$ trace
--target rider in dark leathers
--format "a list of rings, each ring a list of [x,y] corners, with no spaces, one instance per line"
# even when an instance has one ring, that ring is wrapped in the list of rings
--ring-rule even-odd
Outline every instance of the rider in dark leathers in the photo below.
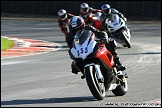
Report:
[[[76,16],[70,13],[66,13],[68,12],[64,9],[60,9],[58,12],[58,18],[59,16],[58,20],[58,24],[62,33],[64,33],[65,37],[65,41],[67,42],[67,36],[69,33],[68,34],[68,29],[66,27],[68,24],[69,19],[73,17],[74,16]]]

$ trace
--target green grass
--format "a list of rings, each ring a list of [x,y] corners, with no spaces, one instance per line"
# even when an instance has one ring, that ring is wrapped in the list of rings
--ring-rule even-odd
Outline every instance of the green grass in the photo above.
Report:
[[[1,38],[1,51],[7,50],[7,49],[11,48],[14,44],[14,42],[5,38]]]

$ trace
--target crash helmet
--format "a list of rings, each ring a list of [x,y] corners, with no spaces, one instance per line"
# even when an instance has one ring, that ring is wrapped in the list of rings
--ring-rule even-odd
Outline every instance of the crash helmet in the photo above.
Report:
[[[67,18],[67,14],[66,10],[62,9],[61,8],[58,12],[58,16],[63,20],[65,20]]]
[[[89,5],[86,3],[82,3],[80,6],[80,11],[83,13],[88,13],[89,11]]]
[[[109,15],[111,12],[110,5],[106,4],[102,5],[101,8],[102,12],[106,15]]]
[[[69,21],[69,27],[70,33],[73,37],[75,35],[78,30],[83,30],[85,28],[85,24],[84,19],[80,16],[73,16]]]

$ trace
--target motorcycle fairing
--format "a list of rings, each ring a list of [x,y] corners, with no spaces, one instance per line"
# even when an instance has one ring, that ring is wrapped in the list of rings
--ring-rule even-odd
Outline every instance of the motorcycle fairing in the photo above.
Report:
[[[114,60],[112,59],[114,59],[112,54],[105,48],[107,47],[100,47],[99,50],[101,50],[97,52],[95,56],[95,57],[100,59],[106,63],[109,67],[111,69],[112,69],[114,64]]]
[[[107,18],[105,22],[107,26],[108,30],[108,31],[113,32],[121,28],[121,27],[125,27],[126,25],[124,20],[117,15],[116,14],[112,14],[111,16]]]
[[[85,57],[86,59],[88,55],[92,53],[94,48],[97,43],[96,41],[92,39],[92,38],[96,37],[94,35],[94,33],[90,32],[90,34],[88,34],[92,36],[89,36],[88,36],[86,40],[81,44],[78,44],[75,40],[74,42],[74,46],[71,50],[71,52],[75,58],[82,58],[84,61]],[[86,30],[83,32],[88,32]],[[82,35],[88,35],[86,34],[82,33],[84,34]]]

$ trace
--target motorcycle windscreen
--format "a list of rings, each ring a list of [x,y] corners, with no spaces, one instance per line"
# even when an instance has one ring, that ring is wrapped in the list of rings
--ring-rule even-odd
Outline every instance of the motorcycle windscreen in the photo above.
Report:
[[[90,35],[91,32],[83,29],[81,30],[79,30],[77,31],[75,36],[74,37],[74,41],[78,44],[82,45]]]
[[[115,14],[113,14],[108,17],[109,21],[114,22],[118,19],[119,19],[117,15]]]

